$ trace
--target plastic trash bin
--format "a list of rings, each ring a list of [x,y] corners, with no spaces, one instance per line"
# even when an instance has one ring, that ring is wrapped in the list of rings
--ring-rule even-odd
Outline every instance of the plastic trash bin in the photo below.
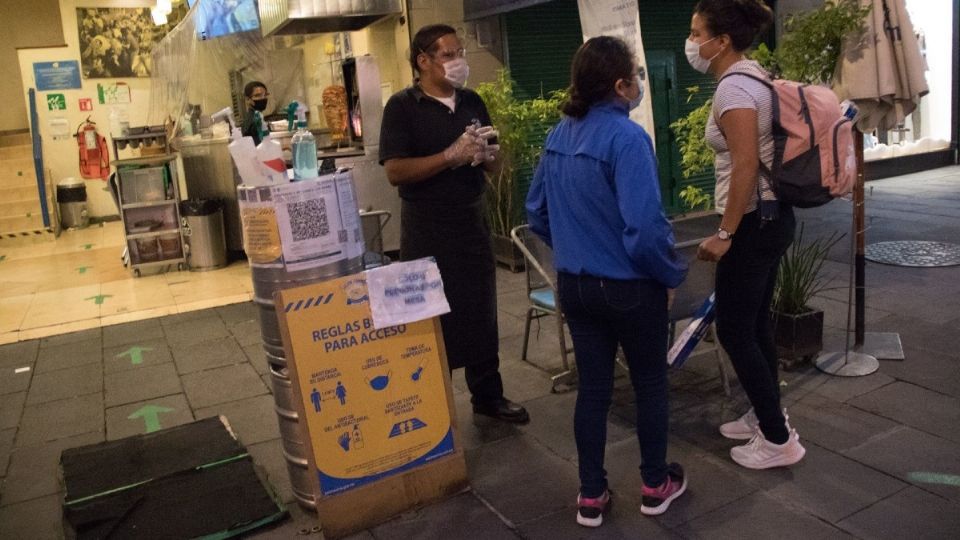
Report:
[[[87,194],[83,180],[72,177],[68,177],[57,183],[56,190],[56,196],[59,207],[61,226],[65,228],[82,228],[89,226],[89,217],[87,209]]]
[[[227,266],[227,257],[223,216],[223,202],[219,199],[193,199],[180,202],[180,212],[183,223],[183,231],[187,246],[187,262],[191,271],[204,271]]]

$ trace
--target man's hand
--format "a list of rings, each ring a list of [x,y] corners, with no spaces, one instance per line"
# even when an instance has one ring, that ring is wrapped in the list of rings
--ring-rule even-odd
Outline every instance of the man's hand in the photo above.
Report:
[[[482,152],[482,148],[481,139],[476,136],[476,130],[471,126],[446,149],[443,152],[443,158],[450,168],[455,168],[472,162],[477,154]]]
[[[716,235],[714,235],[701,243],[698,248],[697,255],[698,259],[713,262],[718,262],[730,248],[732,240],[722,240]]]

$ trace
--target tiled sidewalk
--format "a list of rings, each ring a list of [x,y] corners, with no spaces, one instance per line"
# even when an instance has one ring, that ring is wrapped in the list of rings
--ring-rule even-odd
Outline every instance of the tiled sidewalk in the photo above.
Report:
[[[736,384],[731,398],[724,398],[713,360],[692,358],[683,370],[672,373],[670,459],[682,462],[690,474],[690,490],[660,518],[641,517],[637,443],[632,429],[633,407],[628,381],[619,379],[608,427],[607,470],[618,503],[600,530],[579,529],[574,520],[577,478],[571,419],[576,393],[550,394],[549,373],[559,368],[555,331],[549,320],[533,333],[530,357],[541,369],[519,361],[524,307],[523,274],[498,273],[503,372],[508,396],[527,405],[533,422],[520,428],[472,418],[461,374],[454,375],[455,396],[473,490],[355,536],[368,539],[764,538],[960,538],[960,286],[960,267],[921,269],[867,264],[867,330],[900,332],[907,360],[882,362],[879,372],[863,378],[833,378],[810,367],[783,374],[784,401],[808,451],[805,461],[789,469],[758,471],[743,470],[729,459],[730,442],[721,438],[715,428],[747,407]],[[217,414],[225,415],[290,508],[293,519],[252,538],[319,538],[321,533],[308,533],[316,520],[295,506],[282,456],[267,367],[260,349],[256,309],[249,302],[0,346],[0,539],[59,539],[61,527],[57,462],[61,449],[143,432],[144,420],[127,418],[147,404],[173,409],[159,416],[164,428]],[[868,184],[869,242],[897,239],[960,241],[960,167]],[[827,350],[842,349],[846,323],[847,241],[835,248],[826,272],[836,283],[816,300],[827,312]],[[809,238],[849,228],[849,203],[837,202],[820,209],[799,212]]]

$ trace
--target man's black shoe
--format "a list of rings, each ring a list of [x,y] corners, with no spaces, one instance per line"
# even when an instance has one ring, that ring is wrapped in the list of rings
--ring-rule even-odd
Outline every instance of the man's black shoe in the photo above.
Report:
[[[473,405],[473,410],[475,414],[487,416],[506,422],[524,424],[529,422],[529,415],[524,407],[505,398],[498,400],[499,401],[475,403]]]

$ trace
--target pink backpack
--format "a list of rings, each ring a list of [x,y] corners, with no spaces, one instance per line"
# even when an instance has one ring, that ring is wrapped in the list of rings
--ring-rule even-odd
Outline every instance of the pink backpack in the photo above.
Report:
[[[772,125],[775,150],[771,171],[761,162],[761,170],[772,182],[773,190],[779,200],[797,207],[806,208],[820,206],[852,191],[857,175],[851,120],[842,113],[839,101],[833,91],[824,87],[777,79],[772,81],[742,72],[736,72],[723,76],[742,75],[760,82],[771,89],[773,121]]]

